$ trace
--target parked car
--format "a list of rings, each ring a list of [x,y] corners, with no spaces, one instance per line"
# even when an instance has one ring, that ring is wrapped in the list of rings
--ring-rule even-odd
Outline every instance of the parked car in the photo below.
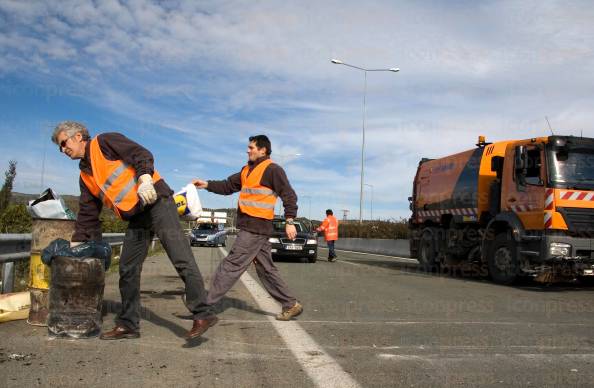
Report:
[[[190,242],[192,246],[221,246],[225,247],[226,243],[227,235],[225,230],[223,224],[209,223],[199,223],[198,226],[192,229],[189,236],[190,238]]]
[[[317,259],[317,240],[316,235],[311,226],[307,227],[301,220],[295,220],[295,225],[297,232],[297,236],[295,240],[289,240],[286,235],[285,229],[286,223],[284,218],[274,218],[273,223],[274,232],[269,239],[271,246],[272,260],[280,258],[306,258],[308,262],[315,263]]]

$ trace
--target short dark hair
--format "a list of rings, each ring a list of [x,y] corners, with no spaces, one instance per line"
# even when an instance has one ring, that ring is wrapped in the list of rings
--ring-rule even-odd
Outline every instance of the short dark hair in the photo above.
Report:
[[[249,142],[255,142],[255,145],[259,148],[266,148],[266,155],[271,155],[272,152],[271,147],[271,143],[267,136],[265,135],[255,135],[257,136],[253,136],[249,137]]]
[[[332,209],[327,209],[326,211],[326,215],[333,215],[333,213]]]

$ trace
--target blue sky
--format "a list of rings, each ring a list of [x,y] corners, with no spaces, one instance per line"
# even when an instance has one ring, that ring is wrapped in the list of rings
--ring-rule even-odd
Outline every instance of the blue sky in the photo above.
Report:
[[[18,162],[15,191],[36,193],[49,186],[64,194],[78,194],[77,164],[58,153],[49,139],[53,126],[64,119],[84,122],[93,134],[118,130],[153,151],[157,167],[175,191],[195,177],[220,180],[239,170],[246,160],[245,152],[248,136],[265,132],[273,142],[273,159],[283,164],[300,199],[300,214],[321,218],[325,208],[349,209],[351,217],[358,218],[362,113],[363,72],[330,63],[332,57],[366,68],[400,67],[400,73],[368,73],[366,136],[366,183],[373,186],[373,218],[406,218],[415,167],[421,157],[437,157],[472,148],[479,134],[491,141],[547,135],[546,115],[558,134],[581,134],[594,138],[594,9],[588,1],[550,1],[314,1],[60,1],[30,2],[0,0],[0,129],[4,135],[0,148],[0,166],[5,169],[12,158]],[[234,199],[200,192],[205,207],[230,207]],[[364,218],[370,218],[371,188],[366,185]]]

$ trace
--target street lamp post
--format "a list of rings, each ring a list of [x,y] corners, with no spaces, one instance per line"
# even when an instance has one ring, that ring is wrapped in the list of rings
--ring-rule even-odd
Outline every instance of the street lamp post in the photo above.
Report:
[[[364,160],[365,138],[366,103],[367,74],[367,72],[384,72],[382,71],[397,72],[401,70],[395,67],[383,69],[368,69],[346,63],[340,60],[336,59],[332,59],[331,62],[335,64],[343,65],[349,67],[360,70],[364,72],[364,82],[363,105],[362,142],[361,153],[361,161],[360,194],[360,202],[359,223],[362,224],[363,191],[364,181]]]
[[[371,188],[371,217],[370,217],[373,222],[373,204],[374,190],[374,186],[371,184],[365,184],[363,185],[367,186]]]

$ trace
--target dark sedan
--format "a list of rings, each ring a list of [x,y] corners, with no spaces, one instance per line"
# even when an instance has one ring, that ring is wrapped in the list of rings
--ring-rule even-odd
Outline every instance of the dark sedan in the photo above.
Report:
[[[297,232],[297,236],[295,240],[288,239],[285,232],[286,221],[281,218],[274,218],[273,223],[274,231],[269,240],[271,244],[272,259],[287,258],[304,258],[311,263],[315,263],[317,259],[317,239],[315,234],[299,220],[295,220],[295,225]]]

